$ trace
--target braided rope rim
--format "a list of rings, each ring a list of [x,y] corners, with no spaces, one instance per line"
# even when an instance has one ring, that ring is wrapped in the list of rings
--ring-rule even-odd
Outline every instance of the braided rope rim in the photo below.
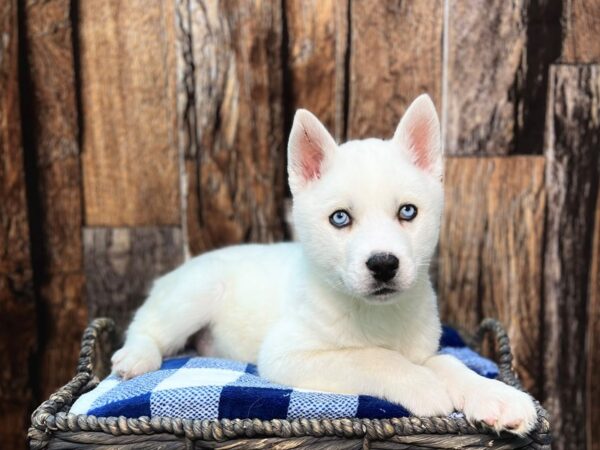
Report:
[[[106,433],[116,436],[134,434],[138,435],[164,433],[193,440],[218,441],[238,438],[271,437],[293,438],[307,436],[326,437],[361,438],[372,440],[384,440],[394,436],[404,436],[420,434],[488,434],[493,433],[485,425],[468,421],[464,418],[442,417],[407,417],[387,419],[322,419],[270,420],[246,419],[196,420],[162,417],[127,418],[123,417],[101,417],[68,414],[69,408],[79,396],[95,387],[100,381],[95,372],[96,367],[103,362],[107,368],[108,358],[114,348],[110,344],[115,342],[115,324],[110,318],[100,318],[94,320],[84,332],[76,376],[53,394],[33,412],[28,437],[31,449],[44,449],[55,431],[93,431]],[[512,368],[512,357],[508,335],[500,323],[493,319],[484,319],[474,337],[479,343],[489,332],[494,336],[499,368],[499,379],[522,390],[521,384]],[[528,435],[534,448],[550,449],[550,426],[548,414],[536,400],[538,416],[537,427]],[[102,354],[99,350],[100,342],[109,343],[109,351]],[[103,361],[95,361],[98,356]]]

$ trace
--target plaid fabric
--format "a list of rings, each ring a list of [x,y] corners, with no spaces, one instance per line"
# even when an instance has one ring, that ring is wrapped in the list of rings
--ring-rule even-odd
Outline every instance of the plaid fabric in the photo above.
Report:
[[[71,408],[71,413],[94,415],[99,417],[120,416],[133,418],[144,416],[176,417],[190,419],[220,419],[249,418],[262,420],[308,418],[385,418],[410,416],[409,412],[403,406],[366,395],[347,395],[303,390],[270,382],[259,376],[255,365],[223,359],[185,356],[165,360],[159,370],[125,381],[112,374],[100,383],[95,389],[81,396]],[[495,364],[467,348],[456,332],[449,328],[444,328],[441,344],[440,353],[454,355],[479,374],[492,378],[496,377],[498,372]]]

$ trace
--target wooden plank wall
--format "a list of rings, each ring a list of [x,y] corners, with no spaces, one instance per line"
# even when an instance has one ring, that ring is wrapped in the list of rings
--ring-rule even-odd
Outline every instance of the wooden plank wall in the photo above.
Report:
[[[82,165],[85,214],[85,226],[83,232],[87,303],[91,317],[102,315],[114,316],[122,329],[143,299],[153,279],[179,265],[183,260],[181,221],[179,167],[176,103],[176,63],[174,6],[168,2],[127,1],[110,0],[92,3],[80,2],[78,11],[81,121],[82,125]]]
[[[543,358],[540,353],[541,325],[542,268],[540,262],[543,256],[545,199],[544,180],[544,158],[540,156],[484,157],[451,158],[446,161],[446,213],[439,246],[440,256],[437,282],[442,316],[448,321],[459,325],[466,330],[473,330],[484,317],[497,317],[506,326],[514,346],[515,363],[522,381],[537,398],[543,394],[539,382]],[[523,175],[518,177],[512,176],[515,172]]]
[[[556,230],[555,241],[547,242],[547,250],[554,258],[550,265],[565,274],[555,292],[543,300],[550,305],[545,324],[549,338],[560,341],[560,349],[552,353],[545,368],[544,379],[547,403],[557,421],[557,448],[584,448],[600,450],[600,394],[598,374],[600,370],[600,299],[598,287],[600,260],[600,219],[600,196],[598,192],[599,166],[599,113],[598,98],[600,86],[599,70],[600,58],[600,4],[593,0],[568,0],[563,3],[563,37],[560,60],[563,65],[554,67],[549,74],[553,77],[548,106],[546,152],[552,162],[547,177],[553,176],[557,183],[552,189],[559,195],[559,203],[565,203],[570,210],[569,218],[554,219],[555,226],[565,219],[574,232],[575,239],[570,240],[563,230]],[[556,274],[547,270],[546,284],[556,283]],[[575,207],[572,203],[587,203],[588,211]],[[572,364],[569,372],[559,365]],[[561,351],[567,361],[558,361]],[[548,214],[548,224],[552,224],[552,214]],[[574,254],[578,247],[582,250],[580,254]],[[558,204],[555,212],[561,211]],[[560,294],[569,296],[560,299]],[[574,256],[577,262],[570,262]],[[557,333],[561,328],[565,333]]]
[[[0,434],[5,448],[18,448],[29,410],[72,375],[81,330],[91,316],[112,315],[122,329],[156,277],[193,255],[222,245],[250,241],[269,242],[289,237],[284,208],[287,200],[285,143],[295,108],[304,107],[316,112],[338,140],[371,136],[389,137],[410,101],[421,92],[431,93],[442,119],[447,161],[447,206],[435,268],[443,319],[470,330],[484,315],[501,317],[513,342],[516,367],[525,384],[555,415],[556,449],[600,449],[600,390],[596,381],[600,363],[600,198],[598,194],[598,82],[600,11],[597,0],[489,1],[484,13],[477,0],[322,0],[182,0],[160,1],[7,0],[0,7],[0,194],[0,363]]]
[[[594,382],[586,386],[586,365],[594,362],[593,354],[588,362],[582,357],[586,348],[586,336],[597,327],[594,316],[588,316],[588,308],[598,308],[589,301],[596,299],[589,294],[591,276],[597,276],[590,271],[594,266],[593,256],[595,208],[597,204],[600,173],[600,65],[560,65],[551,66],[545,151],[546,159],[546,190],[551,207],[546,219],[545,280],[544,288],[545,324],[547,349],[544,364],[544,387],[547,407],[556,412],[554,421],[558,445],[571,445],[575,448],[584,448],[586,440],[585,428],[580,425],[588,420],[585,395],[593,388]],[[588,423],[591,432],[594,424]]]
[[[284,94],[290,102],[285,108],[286,122],[286,129],[290,127],[294,107],[301,106],[308,109],[318,116],[338,141],[344,140],[346,136],[346,85],[349,76],[346,72],[349,56],[348,13],[349,3],[345,1],[327,0],[312,0],[301,2],[294,0],[285,0],[283,4],[285,15],[284,37],[285,41],[284,52]]]
[[[554,418],[554,449],[600,448],[597,405],[600,401],[597,385],[598,305],[593,286],[596,266],[590,266],[590,259],[598,260],[598,247],[591,247],[598,190],[598,133],[594,117],[598,117],[598,104],[592,100],[597,94],[597,77],[581,64],[600,63],[600,48],[597,37],[600,11],[594,0],[552,1],[540,2],[496,2],[483,17],[471,13],[474,3],[452,1],[448,19],[447,38],[448,46],[446,79],[445,144],[448,155],[479,155],[476,175],[471,175],[466,163],[461,174],[450,165],[447,175],[448,195],[453,195],[453,177],[457,187],[465,192],[448,199],[444,228],[441,235],[438,285],[443,314],[448,320],[467,327],[481,315],[497,312],[508,327],[516,356],[516,367],[525,385],[542,399]],[[528,184],[536,178],[525,165],[519,165],[522,186],[516,186],[508,171],[498,191],[469,192],[468,181],[472,177],[484,177],[480,170],[489,167],[482,158],[499,154],[510,155],[525,154],[540,155],[546,162],[543,191],[548,195],[545,210],[539,210]],[[504,251],[496,250],[494,260],[481,256],[492,250],[485,241],[494,240],[494,232],[513,234],[509,223],[502,225],[505,214],[515,214],[509,222],[526,233],[527,244],[503,262]],[[493,203],[504,206],[489,223],[495,228],[485,228],[485,220],[479,212],[476,220],[452,210],[452,205],[464,204],[466,199],[486,211],[490,196],[495,196]],[[564,73],[560,88],[566,93],[561,105],[554,105],[560,92],[549,66],[556,61],[577,66],[552,70]],[[552,135],[562,141],[560,162],[549,156],[547,140]],[[515,308],[507,287],[519,282],[519,299],[534,299]],[[497,295],[486,295],[492,284]],[[573,84],[565,84],[570,76]]]
[[[190,251],[194,254],[224,245],[245,241],[269,241],[283,238],[282,203],[284,192],[285,156],[283,134],[283,73],[282,66],[283,12],[279,1],[231,1],[222,2],[206,1],[178,1],[178,33],[187,45],[179,56],[179,64],[187,95],[181,97],[178,109],[189,115],[180,119],[188,131],[186,140],[180,143],[184,160],[186,179],[184,185],[187,197],[183,206]],[[185,123],[192,116],[193,123]]]
[[[412,100],[421,93],[428,91],[436,104],[441,105],[443,0],[425,0],[417,2],[386,2],[368,1],[350,2],[350,27],[349,100],[347,134],[349,139],[371,136],[391,137],[401,116]],[[397,51],[402,45],[402,52]]]
[[[20,129],[20,106],[18,68],[19,35],[17,21],[17,0],[10,0],[0,4],[0,88],[0,199],[0,289],[0,439],[6,448],[23,448],[24,431],[28,422],[27,413],[34,398],[33,389],[35,376],[29,364],[35,352],[37,340],[36,307],[34,296],[30,235],[27,216],[26,187],[23,152]]]
[[[174,12],[168,2],[122,1],[114,0],[81,4],[79,15],[79,46],[81,89],[82,145],[83,149],[82,160],[85,200],[85,220],[87,226],[134,226],[175,225],[180,223],[178,167],[175,121],[176,92],[175,85]]]
[[[21,85],[23,112],[23,120],[27,127],[23,134],[26,159],[31,170],[29,174],[32,180],[29,191],[30,221],[38,313],[38,357],[35,367],[39,395],[46,397],[71,374],[77,357],[79,337],[88,320],[83,293],[84,285],[81,230],[82,210],[79,128],[76,100],[76,86],[73,47],[73,28],[71,18],[71,3],[67,0],[55,0],[51,2],[28,1],[23,4],[22,54],[27,70]]]
[[[587,395],[585,397],[586,404],[585,409],[587,413],[586,420],[586,438],[587,448],[591,450],[600,450],[600,444],[600,409],[600,383],[598,383],[598,373],[600,369],[600,193],[596,200],[594,239],[591,256],[592,260],[590,271],[589,297],[587,317],[588,323],[586,339],[586,350],[587,357],[586,380]]]

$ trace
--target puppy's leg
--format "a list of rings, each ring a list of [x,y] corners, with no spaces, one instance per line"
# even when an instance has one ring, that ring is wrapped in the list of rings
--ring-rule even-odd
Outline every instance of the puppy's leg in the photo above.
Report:
[[[364,394],[376,396],[404,406],[415,415],[422,416],[447,415],[453,411],[452,402],[444,384],[430,369],[412,363],[397,352],[377,347],[334,350],[324,350],[280,351],[268,345],[261,350],[258,368],[261,375],[276,382],[302,388],[350,394]]]
[[[535,407],[532,398],[527,394],[497,380],[488,379],[478,375],[455,358],[449,355],[436,355],[428,360],[425,365],[433,370],[446,384],[455,408],[464,412],[468,419],[484,422],[498,431],[507,430],[519,435],[524,435],[534,427],[537,419]]]
[[[156,281],[148,298],[136,313],[127,333],[124,346],[112,356],[112,371],[127,379],[159,368],[163,356],[175,353],[183,347],[190,336],[209,323],[216,305],[224,294],[224,286],[213,270],[201,266],[205,265],[192,262],[194,266],[185,265]]]

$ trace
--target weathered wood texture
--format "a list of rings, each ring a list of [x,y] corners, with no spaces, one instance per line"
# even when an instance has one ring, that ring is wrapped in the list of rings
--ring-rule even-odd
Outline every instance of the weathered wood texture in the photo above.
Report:
[[[179,170],[176,129],[176,83],[173,2],[134,0],[128,1],[108,0],[96,2],[80,2],[79,24],[83,137],[83,163],[86,223],[91,226],[112,226],[175,225],[180,223]]]
[[[545,404],[552,415],[555,440],[554,448],[584,448],[586,415],[586,369],[585,344],[594,223],[600,173],[600,65],[557,65],[551,67],[545,150],[547,160],[546,183],[548,210],[546,225],[545,266],[544,280],[545,330],[544,384]]]
[[[25,177],[22,145],[21,140],[18,69],[18,29],[17,0],[10,0],[0,3],[0,369],[0,438],[3,447],[11,449],[24,448],[23,431],[27,425],[33,385],[29,363],[35,351],[36,339],[36,315],[27,213]]]
[[[446,164],[446,204],[440,240],[438,275],[439,294],[442,318],[447,322],[472,331],[483,317],[496,317],[507,327],[514,351],[516,368],[525,386],[536,396],[540,394],[539,378],[541,373],[541,305],[543,238],[543,230],[545,203],[544,184],[544,157],[482,157],[448,158]]]
[[[564,8],[563,13],[565,26],[561,61],[572,63],[600,63],[600,3],[596,0],[563,0]]]
[[[546,114],[549,66],[557,61],[561,53],[563,29],[562,13],[564,0],[527,0],[524,4],[526,8],[526,43],[519,70],[516,75],[514,92],[512,94],[516,99],[514,144],[510,152],[514,154],[543,154],[544,136],[544,127]],[[498,66],[503,67],[503,60],[498,60]],[[485,102],[489,99],[481,98]]]
[[[287,58],[284,69],[284,89],[289,89],[289,98],[285,98],[290,115],[298,108],[305,108],[316,114],[339,142],[345,138],[345,115],[346,61],[348,54],[348,0],[284,0],[285,26],[287,45]]]
[[[363,0],[349,3],[350,11],[350,32],[349,95],[347,134],[349,138],[376,137],[391,137],[401,116],[415,97],[422,93],[429,93],[438,107],[441,105],[443,4],[443,0],[403,1],[393,1]]]
[[[598,193],[596,203],[594,237],[594,242],[592,248],[592,260],[590,268],[589,301],[587,320],[588,324],[586,340],[587,369],[586,390],[587,388],[586,402],[587,420],[586,425],[588,450],[600,450],[600,383],[598,382],[600,370],[600,195]]]
[[[37,383],[42,397],[47,396],[72,376],[78,352],[78,342],[87,321],[83,291],[83,257],[81,237],[82,204],[78,121],[71,18],[71,4],[69,0],[54,0],[49,2],[28,1],[23,3],[24,51],[23,59],[27,73],[21,92],[25,92],[23,120],[27,125],[24,142],[28,162],[30,185],[30,225],[32,233],[32,254],[34,259],[36,291],[39,303],[38,308],[43,317],[39,329],[39,358],[36,364]]]
[[[283,237],[283,200],[285,185],[285,146],[283,138],[282,97],[282,10],[280,1],[229,1],[181,1],[178,5],[178,39],[180,47],[180,81],[189,80],[181,88],[178,102],[181,151],[184,155],[187,180],[187,227],[191,252],[195,254],[214,247],[245,241],[269,241]]]
[[[516,78],[519,71],[526,38],[523,0],[512,2],[494,0],[486,5],[487,14],[481,14],[481,3],[477,0],[455,1],[449,13],[447,34],[449,51],[447,58],[447,117],[445,133],[445,146],[447,154],[491,155],[509,153],[514,146],[516,100],[514,91]]]
[[[453,155],[493,155],[519,153],[542,153],[548,66],[560,55],[561,17],[561,0],[512,1],[497,0],[486,2],[485,13],[479,0],[452,2],[449,11],[447,35],[448,52],[446,73],[447,95],[445,142],[447,153]]]
[[[175,227],[145,228],[93,228],[85,227],[84,232],[85,260],[85,272],[87,276],[86,290],[90,317],[112,317],[116,322],[120,333],[132,318],[132,313],[143,301],[154,279],[173,269],[183,262],[183,245],[181,229]]]

